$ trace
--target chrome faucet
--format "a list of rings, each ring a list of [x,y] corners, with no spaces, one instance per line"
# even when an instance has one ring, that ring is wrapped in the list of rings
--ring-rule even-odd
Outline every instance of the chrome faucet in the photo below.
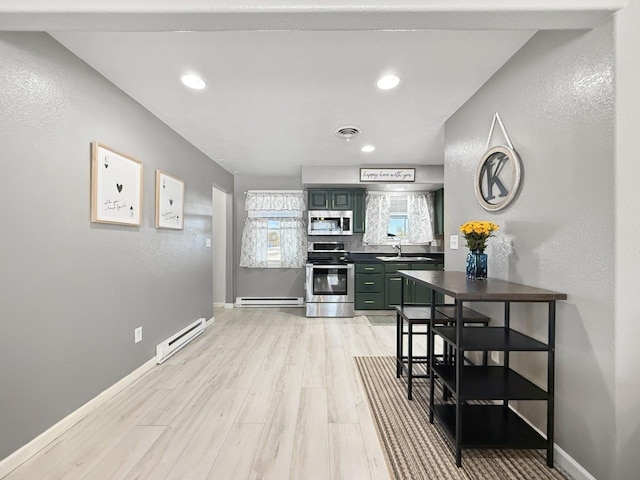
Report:
[[[398,250],[397,255],[399,258],[402,254],[401,243],[399,240],[398,244],[392,246],[394,247],[391,248],[396,249]]]

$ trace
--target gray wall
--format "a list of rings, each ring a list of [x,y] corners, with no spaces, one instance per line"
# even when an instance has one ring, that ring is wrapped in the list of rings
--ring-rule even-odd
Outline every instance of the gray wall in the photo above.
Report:
[[[445,124],[446,236],[456,234],[459,224],[472,219],[488,219],[502,226],[498,237],[489,240],[489,272],[491,276],[568,293],[568,301],[558,303],[556,366],[556,443],[598,479],[615,478],[614,351],[614,158],[613,21],[590,32],[539,32]],[[484,149],[493,114],[498,111],[524,164],[524,180],[520,195],[506,211],[491,214],[482,210],[474,196],[473,176]],[[515,327],[542,339],[546,338],[546,312],[542,305],[514,309]],[[513,355],[512,366],[544,385],[546,381],[546,360],[541,354]],[[521,402],[516,406],[544,431],[545,408],[542,402]],[[446,251],[446,269],[463,270],[466,251],[461,241],[461,250]],[[501,320],[500,309],[481,304],[475,306]]]
[[[0,376],[0,458],[5,457],[154,356],[155,345],[196,318],[212,316],[212,250],[205,247],[205,238],[211,235],[211,193],[213,184],[228,192],[233,190],[232,177],[46,34],[0,33],[0,143],[2,147],[3,184],[0,190],[0,202],[3,206],[0,258],[1,299]],[[90,142],[95,140],[144,161],[143,223],[141,227],[90,224]],[[154,229],[155,171],[158,167],[186,180],[184,232]],[[136,326],[143,326],[143,342],[134,345],[133,332]]]
[[[235,296],[273,296],[304,297],[304,290],[305,272],[304,268],[292,269],[278,269],[274,268],[266,269],[239,267],[242,235],[246,216],[245,205],[245,192],[249,190],[302,190],[300,177],[272,177],[241,175],[236,175],[234,191],[234,256]]]
[[[640,361],[640,350],[637,343],[640,338],[640,304],[638,300],[638,273],[640,269],[640,249],[637,244],[640,237],[640,223],[638,219],[638,180],[640,176],[640,163],[638,159],[638,120],[640,116],[640,96],[637,89],[640,84],[640,64],[637,48],[640,43],[640,0],[631,0],[626,8],[616,15],[616,177],[615,181],[616,221],[616,304],[616,333],[615,337],[616,367],[616,404],[618,452],[617,462],[619,479],[637,478],[640,471],[640,457],[638,453],[640,442],[640,417],[637,412],[640,401],[640,377],[637,372]]]

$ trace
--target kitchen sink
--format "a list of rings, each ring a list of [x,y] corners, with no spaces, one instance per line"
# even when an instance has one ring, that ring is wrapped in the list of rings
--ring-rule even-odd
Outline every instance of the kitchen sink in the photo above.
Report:
[[[395,256],[381,256],[375,257],[379,260],[391,262],[408,262],[427,261],[431,261],[435,259],[431,257],[417,256]]]

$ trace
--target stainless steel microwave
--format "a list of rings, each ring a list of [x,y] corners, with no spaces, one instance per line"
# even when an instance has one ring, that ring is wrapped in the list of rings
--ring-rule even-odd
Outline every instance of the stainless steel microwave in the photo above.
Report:
[[[353,211],[324,211],[310,210],[308,213],[308,235],[352,235],[353,215]]]

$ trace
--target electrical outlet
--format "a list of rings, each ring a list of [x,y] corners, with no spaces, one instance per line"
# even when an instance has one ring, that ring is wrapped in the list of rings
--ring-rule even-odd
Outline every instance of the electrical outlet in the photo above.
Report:
[[[211,247],[211,239],[212,238],[208,237],[206,239],[206,246],[207,248]]]
[[[142,327],[139,327],[134,330],[134,339],[135,343],[138,343],[142,341]]]
[[[450,235],[450,249],[455,250],[459,249],[458,235]]]

